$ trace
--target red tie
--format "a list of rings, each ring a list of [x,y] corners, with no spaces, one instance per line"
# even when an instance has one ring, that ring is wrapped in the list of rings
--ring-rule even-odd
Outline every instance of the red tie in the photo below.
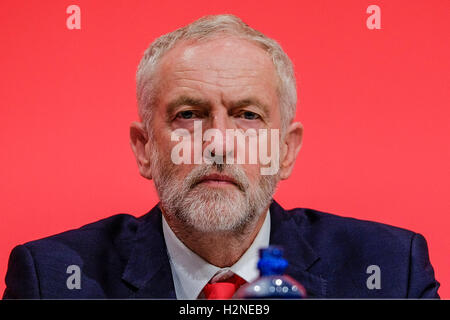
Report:
[[[234,294],[239,287],[246,282],[245,280],[235,274],[231,277],[220,282],[210,283],[206,284],[203,290],[206,299],[230,299]]]

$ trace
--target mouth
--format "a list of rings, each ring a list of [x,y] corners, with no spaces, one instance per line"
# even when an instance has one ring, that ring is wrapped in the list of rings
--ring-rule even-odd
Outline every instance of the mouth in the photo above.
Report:
[[[211,174],[204,176],[195,184],[197,185],[201,184],[206,185],[212,187],[224,187],[235,186],[241,189],[240,185],[232,178],[226,175],[220,174]]]

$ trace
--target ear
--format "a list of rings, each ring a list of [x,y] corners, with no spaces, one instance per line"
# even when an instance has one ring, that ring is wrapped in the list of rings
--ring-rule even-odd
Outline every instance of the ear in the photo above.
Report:
[[[282,152],[280,160],[280,178],[283,180],[288,178],[291,174],[298,154],[300,150],[302,145],[303,135],[303,125],[299,122],[293,122],[288,126],[286,133],[282,142]]]
[[[148,134],[146,130],[145,125],[141,122],[132,122],[130,126],[130,144],[134,154],[136,158],[140,173],[144,177],[148,179],[152,179],[150,162],[149,155],[147,151],[147,145],[149,142]]]

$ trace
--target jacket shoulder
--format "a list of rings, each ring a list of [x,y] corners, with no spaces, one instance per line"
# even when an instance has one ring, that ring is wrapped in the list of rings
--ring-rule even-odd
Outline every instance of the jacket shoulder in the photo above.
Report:
[[[82,264],[87,261],[98,261],[103,264],[103,261],[96,259],[90,259],[91,257],[126,258],[129,253],[127,250],[132,244],[141,220],[145,217],[137,218],[129,214],[117,214],[92,223],[87,224],[78,228],[70,230],[47,237],[31,241],[23,244],[29,251],[36,262],[46,264],[65,261],[70,264]]]
[[[30,248],[38,247],[47,243],[52,242],[70,243],[74,241],[78,243],[83,242],[88,242],[94,240],[113,240],[118,237],[126,236],[127,233],[133,234],[135,231],[139,222],[139,219],[129,214],[121,213],[81,226],[81,227],[69,230],[46,237],[24,243],[24,245]]]
[[[32,298],[107,298],[108,292],[104,290],[111,281],[118,287],[115,292],[120,292],[127,289],[121,288],[120,281],[123,270],[123,262],[127,260],[131,250],[136,232],[140,219],[128,214],[118,214],[78,228],[16,246],[11,253],[6,280],[7,286],[4,297],[28,297],[29,292],[34,292]],[[83,290],[68,290],[66,282],[74,268],[81,271],[82,286]],[[34,280],[26,281],[25,277]]]
[[[295,208],[285,212],[288,214],[293,215],[300,225],[312,234],[313,233],[320,237],[325,235],[332,238],[336,241],[341,240],[351,240],[364,239],[369,242],[375,242],[379,243],[385,241],[394,241],[394,244],[399,242],[404,244],[409,247],[411,239],[416,233],[407,229],[383,223],[372,221],[359,219],[307,208]]]
[[[286,214],[296,220],[299,231],[316,253],[320,256],[320,260],[315,267],[315,272],[325,275],[329,280],[330,295],[335,297],[406,298],[436,298],[439,284],[434,277],[434,272],[429,260],[427,245],[423,236],[410,230],[382,223],[352,218],[306,208],[297,208],[286,211]],[[379,270],[381,282],[379,290],[370,290],[368,282],[374,270]]]

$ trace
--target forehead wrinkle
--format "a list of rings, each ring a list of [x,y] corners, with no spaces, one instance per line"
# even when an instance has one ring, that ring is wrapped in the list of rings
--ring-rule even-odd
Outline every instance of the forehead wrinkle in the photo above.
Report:
[[[266,74],[263,78],[278,87],[278,81],[274,65],[269,56],[259,47],[252,43],[250,47],[245,49],[238,47],[238,52],[234,51],[230,52],[226,56],[219,54],[218,56],[212,57],[207,54],[210,51],[208,46],[215,43],[213,47],[217,47],[217,41],[222,39],[217,39],[204,43],[180,43],[169,51],[161,60],[161,71],[164,69],[166,74],[172,74],[176,81],[180,80],[184,75],[195,78],[197,74],[208,72],[212,82],[205,79],[204,83],[213,84],[220,79],[229,80],[247,79],[246,84],[260,84],[262,73]],[[231,54],[242,63],[233,63],[224,65],[220,64],[221,59]],[[236,44],[236,40],[240,43],[239,39],[233,39],[226,47],[231,48]],[[236,86],[232,83],[225,83],[221,85],[228,87]],[[206,60],[201,58],[206,54]],[[254,48],[257,49],[257,54],[255,54]],[[195,81],[195,79],[190,80]]]
[[[246,71],[257,71],[253,68],[242,68],[242,64],[250,64],[259,67],[264,65],[269,66],[275,72],[273,62],[268,54],[259,46],[246,40],[231,37],[229,40],[223,38],[211,39],[205,42],[196,42],[192,43],[186,42],[182,42],[170,50],[161,62],[165,61],[168,67],[176,67],[181,66],[182,69],[192,70],[193,65],[201,68],[205,68],[219,72],[227,71],[231,69]],[[226,63],[227,67],[222,69],[222,58],[228,61],[229,55],[233,55],[235,64]],[[218,46],[220,49],[220,53],[211,58],[210,54],[211,50],[217,50]],[[175,60],[169,63],[170,59]],[[243,47],[242,43],[246,43]]]
[[[261,72],[259,72],[253,68],[227,68],[223,69],[207,69],[208,78],[215,80],[247,80],[246,84],[261,84]],[[198,81],[210,83],[214,82],[206,80],[208,79],[200,80],[196,79],[198,75],[204,75],[205,71],[200,68],[196,69],[191,67],[185,69],[181,68],[177,70],[175,65],[172,71],[175,81]]]

